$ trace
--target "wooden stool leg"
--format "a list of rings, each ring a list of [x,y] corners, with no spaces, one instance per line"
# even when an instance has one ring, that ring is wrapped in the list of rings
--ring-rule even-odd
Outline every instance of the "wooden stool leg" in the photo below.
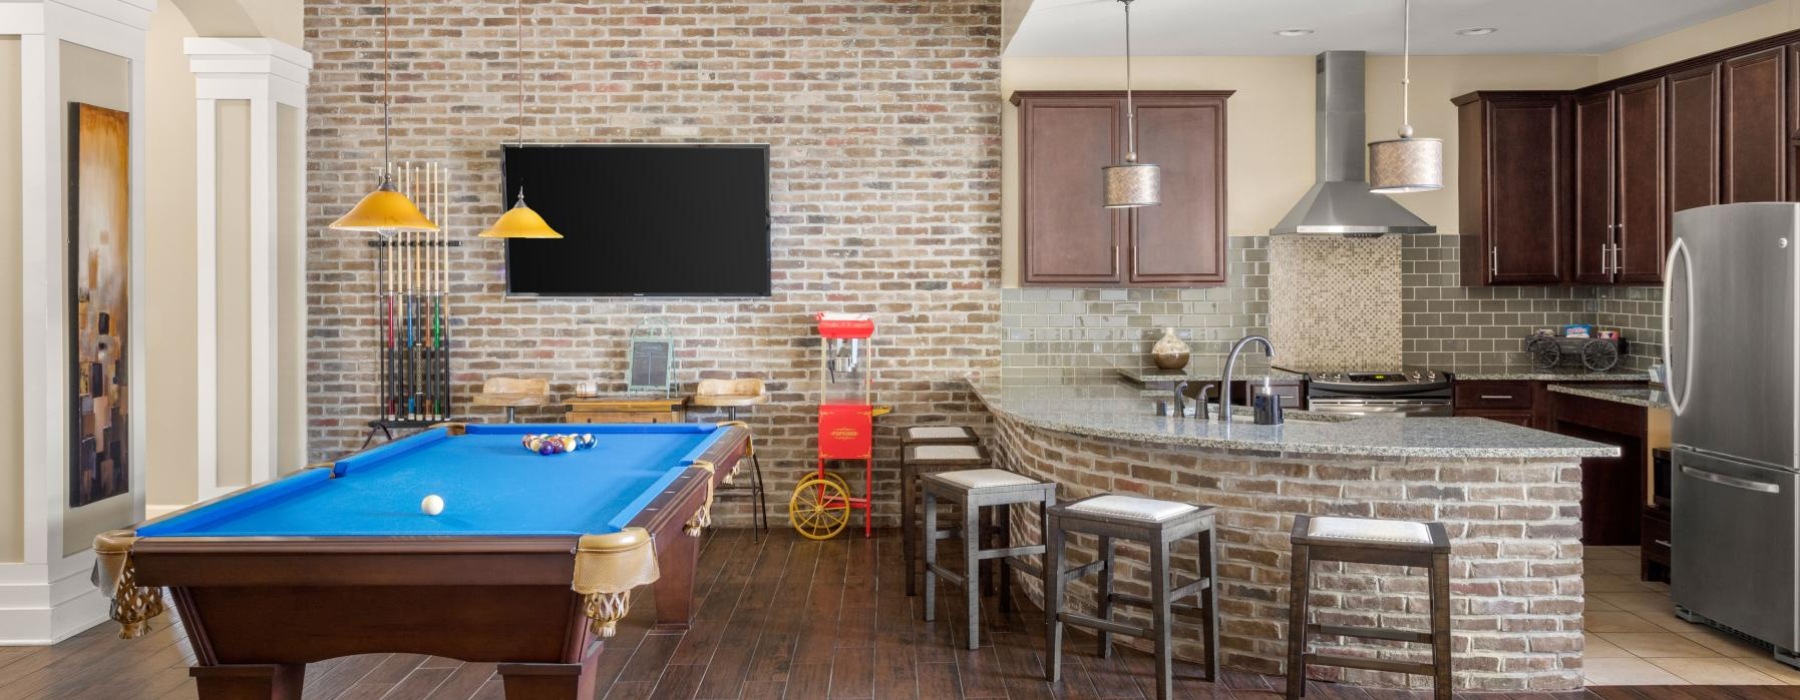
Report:
[[[1451,649],[1451,626],[1449,572],[1449,554],[1444,552],[1434,554],[1430,571],[1431,626],[1433,651],[1434,681],[1434,696],[1436,700],[1450,700],[1453,688]]]
[[[1046,513],[1043,517],[1045,525],[1044,536],[1046,548],[1041,576],[1044,589],[1044,609],[1046,621],[1046,679],[1053,684],[1059,681],[1062,654],[1063,626],[1059,616],[1064,604],[1066,581],[1064,570],[1065,550],[1065,535],[1061,530],[1059,520]]]
[[[915,500],[919,498],[915,469],[911,464],[903,461],[901,468],[902,494],[902,516],[903,552],[906,576],[905,588],[907,597],[917,596],[917,579],[919,575],[918,549],[920,545],[915,539],[917,535],[917,527],[915,513]]]
[[[981,507],[965,502],[963,506],[963,514],[965,599],[967,619],[967,648],[972,651],[979,649],[980,625],[980,606],[982,595],[982,560],[978,557],[987,538],[986,529],[981,525],[985,515]]]
[[[753,522],[753,527],[759,527],[764,534],[769,533],[766,491],[759,459],[756,454],[752,452],[753,478],[752,506],[756,508],[755,518]]]
[[[1096,585],[1096,602],[1097,616],[1102,620],[1111,622],[1114,566],[1115,562],[1113,539],[1106,536],[1099,536],[1098,541],[1097,554],[1103,564],[1099,572],[1099,579]],[[1100,658],[1110,658],[1112,653],[1111,632],[1104,630],[1097,630],[1098,644],[1097,650]]]
[[[1012,613],[1011,580],[1011,570],[1010,557],[997,558],[998,575],[995,581],[999,598],[999,609],[1004,613]],[[997,546],[1002,549],[1011,549],[1010,516],[1011,504],[997,506],[992,509],[997,513],[998,528],[997,533]]]
[[[936,586],[936,578],[931,567],[937,560],[937,541],[935,535],[937,528],[937,501],[931,493],[927,492],[922,495],[923,515],[919,530],[916,534],[920,537],[924,552],[923,591],[924,601],[924,620],[929,621],[935,620]],[[909,561],[909,579],[913,564]]]
[[[1217,669],[1219,660],[1218,615],[1216,607],[1218,583],[1213,530],[1209,529],[1201,532],[1199,536],[1200,544],[1199,554],[1200,562],[1200,573],[1208,579],[1208,586],[1200,592],[1203,613],[1202,624],[1202,632],[1206,655],[1202,663],[1206,680],[1213,683],[1218,681]]]
[[[1307,639],[1307,612],[1309,592],[1310,549],[1305,545],[1293,545],[1291,556],[1289,643],[1286,698],[1295,700],[1305,695],[1305,671],[1304,656]]]
[[[1172,609],[1170,597],[1170,544],[1166,541],[1150,542],[1151,629],[1155,654],[1157,700],[1168,700],[1174,697],[1172,690]]]

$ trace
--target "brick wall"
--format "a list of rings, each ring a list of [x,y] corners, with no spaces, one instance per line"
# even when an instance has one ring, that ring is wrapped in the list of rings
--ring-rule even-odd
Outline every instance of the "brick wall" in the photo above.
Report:
[[[529,138],[549,142],[755,142],[772,144],[773,297],[747,300],[523,300],[502,298],[501,245],[473,236],[501,213],[498,149],[516,128],[513,2],[394,1],[394,159],[443,162],[454,171],[447,228],[464,243],[452,256],[455,388],[458,412],[473,420],[498,420],[501,413],[470,406],[468,398],[488,376],[548,377],[558,395],[589,379],[623,390],[626,338],[640,320],[658,317],[674,328],[684,383],[704,377],[755,376],[768,380],[774,401],[749,413],[770,483],[772,511],[784,514],[787,491],[811,462],[818,371],[810,315],[822,309],[872,313],[878,321],[878,402],[896,406],[877,433],[885,468],[895,464],[894,429],[914,422],[983,420],[969,408],[960,375],[999,367],[1000,204],[999,2],[889,0],[607,3],[526,3],[533,39],[527,50]],[[314,458],[340,454],[359,445],[373,407],[376,377],[372,251],[363,235],[330,232],[324,227],[364,195],[381,156],[379,3],[306,0],[306,47],[316,59],[309,96],[308,171],[309,438]],[[724,524],[744,524],[748,511],[735,499],[719,511]],[[876,490],[893,493],[893,470],[884,468]],[[882,500],[883,520],[896,522],[897,499]]]
[[[993,444],[1003,466],[1060,484],[1058,500],[1069,501],[1107,491],[1220,507],[1217,537],[1221,661],[1226,667],[1271,674],[1285,673],[1291,515],[1300,514],[1443,521],[1455,546],[1451,560],[1454,670],[1457,689],[1507,691],[1577,690],[1581,687],[1583,583],[1579,536],[1580,468],[1576,462],[1551,460],[1369,459],[1291,455],[1222,454],[1048,432],[1000,415]],[[1317,623],[1426,630],[1429,610],[1423,569],[1315,563],[1312,608]],[[1429,662],[1428,648],[1390,643],[1332,644],[1315,638],[1315,652]],[[1147,596],[1147,551],[1142,545],[1118,545],[1121,592]],[[1429,678],[1318,667],[1314,676],[1362,685],[1428,687]],[[1197,624],[1177,621],[1177,656],[1197,660],[1202,652]],[[1040,542],[1036,509],[1014,510],[1015,541]],[[1093,615],[1094,576],[1070,585],[1067,601],[1076,609]],[[1184,585],[1197,569],[1195,543],[1178,545],[1172,570]],[[1095,538],[1078,535],[1069,539],[1068,562],[1075,566],[1095,560]],[[1042,587],[1029,579],[1024,586],[1032,600],[1041,602]],[[1134,611],[1114,613],[1142,625],[1147,620]]]

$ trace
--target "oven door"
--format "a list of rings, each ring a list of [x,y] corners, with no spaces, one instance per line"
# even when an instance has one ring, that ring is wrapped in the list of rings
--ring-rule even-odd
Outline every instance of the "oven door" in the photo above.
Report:
[[[1452,401],[1448,399],[1403,399],[1347,398],[1309,398],[1308,410],[1317,413],[1374,417],[1388,416],[1409,417],[1450,417],[1452,413]]]

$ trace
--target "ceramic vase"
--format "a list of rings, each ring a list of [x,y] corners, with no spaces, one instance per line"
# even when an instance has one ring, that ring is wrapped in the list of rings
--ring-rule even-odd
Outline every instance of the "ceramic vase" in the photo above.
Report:
[[[1174,328],[1166,328],[1164,334],[1154,345],[1151,352],[1152,360],[1157,368],[1163,370],[1179,370],[1185,368],[1190,359],[1191,347],[1178,337]]]

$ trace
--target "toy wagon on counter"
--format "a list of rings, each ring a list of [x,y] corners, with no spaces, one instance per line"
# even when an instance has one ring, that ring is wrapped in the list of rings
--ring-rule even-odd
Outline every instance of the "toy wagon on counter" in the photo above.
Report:
[[[1619,337],[1572,337],[1535,334],[1523,340],[1524,351],[1529,355],[1534,366],[1544,370],[1578,365],[1597,372],[1614,369],[1627,350],[1627,341]]]

